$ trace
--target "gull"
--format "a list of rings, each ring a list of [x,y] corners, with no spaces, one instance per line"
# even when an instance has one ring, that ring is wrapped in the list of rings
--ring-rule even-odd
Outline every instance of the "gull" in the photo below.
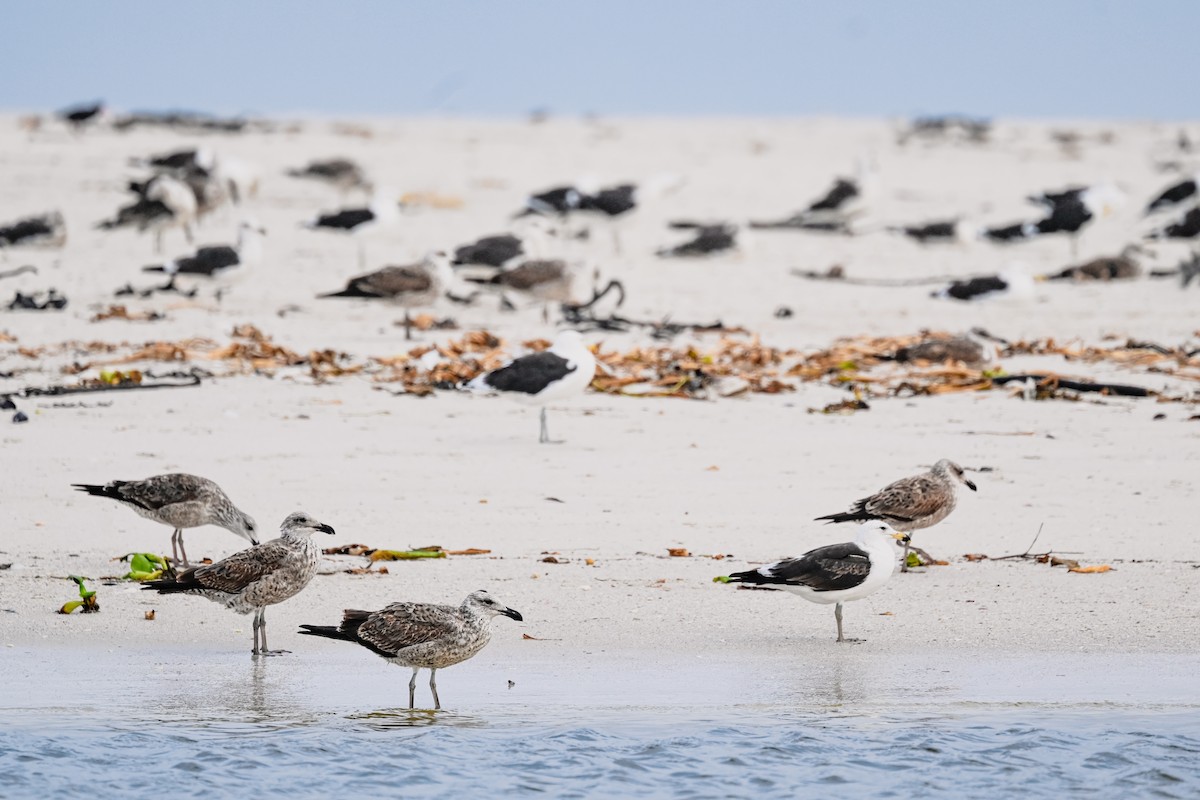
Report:
[[[304,227],[313,230],[325,230],[359,235],[373,228],[390,225],[399,219],[400,206],[392,197],[390,190],[380,189],[368,206],[347,208],[332,212],[325,212],[303,223]],[[365,254],[361,238],[358,242],[358,254],[360,267],[365,263]]]
[[[141,516],[174,528],[172,539],[173,564],[189,565],[183,541],[183,529],[211,525],[222,527],[254,544],[258,544],[256,524],[250,516],[238,509],[216,483],[205,478],[185,473],[173,473],[154,476],[144,480],[132,481],[115,480],[103,485],[71,484],[75,488],[89,495],[114,499],[131,508]]]
[[[1172,210],[1193,205],[1200,197],[1200,173],[1197,173],[1165,189],[1150,202],[1144,212],[1147,216],[1160,211]]]
[[[155,252],[161,252],[163,233],[166,227],[176,226],[181,227],[189,244],[193,240],[192,226],[196,221],[199,207],[196,192],[188,183],[166,174],[159,174],[144,182],[131,182],[128,188],[138,196],[138,201],[119,209],[115,216],[98,224],[98,229],[107,230],[132,226],[143,232],[152,228],[155,232]]]
[[[549,349],[517,358],[500,368],[477,376],[464,386],[470,391],[507,393],[520,401],[541,406],[539,443],[550,443],[546,418],[546,404],[561,398],[576,396],[590,385],[595,375],[596,359],[584,343],[578,331],[567,330],[559,333]]]
[[[956,506],[955,488],[958,483],[964,483],[971,491],[977,491],[976,485],[964,476],[964,468],[947,459],[940,459],[928,472],[895,481],[871,496],[855,501],[850,511],[816,518],[834,523],[855,521],[882,520],[899,530],[910,534],[914,531],[932,526],[946,518]],[[907,571],[907,556],[910,543],[906,542],[902,571]]]
[[[67,237],[65,223],[61,212],[54,211],[23,218],[7,224],[0,224],[0,250],[15,246],[62,247],[65,243]]]
[[[430,685],[435,709],[441,708],[436,685],[436,671],[462,662],[476,655],[490,640],[492,619],[501,614],[519,622],[524,619],[520,613],[499,603],[485,589],[470,593],[460,606],[399,602],[374,612],[346,609],[340,626],[301,625],[300,633],[359,643],[397,666],[410,667],[413,671],[409,684],[409,707],[414,709],[417,674],[422,667],[430,670]]]
[[[694,238],[672,247],[659,248],[656,252],[658,257],[696,257],[713,255],[736,247],[737,226],[725,223],[687,225],[695,230]],[[673,223],[671,227],[681,229],[685,223]]]
[[[351,278],[341,291],[320,295],[318,299],[337,298],[385,299],[402,306],[405,310],[405,339],[411,340],[410,308],[430,305],[455,284],[455,279],[446,254],[440,250],[429,253],[420,263],[398,266],[386,266],[376,271]]]
[[[163,264],[144,267],[143,272],[165,273],[171,276],[172,284],[176,276],[183,275],[213,278],[227,274],[235,267],[248,267],[256,264],[261,260],[263,247],[262,238],[266,233],[265,229],[251,221],[243,221],[239,226],[236,246],[220,245],[199,247],[194,254],[174,259]]]
[[[302,169],[289,169],[286,174],[291,178],[314,180],[335,187],[342,195],[353,189],[359,189],[369,193],[373,187],[360,166],[354,161],[342,157],[324,160],[314,160]]]
[[[334,535],[333,528],[314,519],[305,512],[291,513],[281,524],[281,537],[239,552],[213,564],[188,570],[171,579],[152,581],[143,584],[143,589],[156,591],[162,594],[183,593],[203,596],[240,614],[254,613],[253,628],[254,641],[252,654],[269,656],[288,651],[269,651],[266,638],[265,607],[287,600],[305,588],[315,574],[321,550],[311,539],[311,534],[318,531]]]
[[[837,625],[837,642],[853,642],[862,640],[844,638],[843,632],[843,604],[866,596],[878,590],[889,580],[895,569],[896,554],[892,540],[907,541],[908,535],[896,531],[884,521],[868,521],[859,526],[854,541],[816,548],[797,558],[787,559],[752,570],[719,577],[714,580],[724,583],[740,583],[777,587],[818,604],[835,603],[835,617]]]

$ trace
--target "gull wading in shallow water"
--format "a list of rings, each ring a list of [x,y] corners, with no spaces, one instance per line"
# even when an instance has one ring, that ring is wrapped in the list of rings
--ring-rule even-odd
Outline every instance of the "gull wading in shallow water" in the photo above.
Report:
[[[479,375],[464,385],[468,390],[482,392],[500,392],[508,394],[523,402],[540,405],[540,443],[550,442],[547,426],[545,405],[558,399],[576,396],[586,390],[595,376],[596,360],[577,331],[567,330],[559,333],[550,349],[521,357],[496,370]]]
[[[144,517],[172,527],[174,531],[172,537],[173,566],[189,566],[182,534],[183,529],[211,525],[222,527],[256,545],[258,541],[256,524],[252,518],[237,508],[219,486],[212,481],[198,476],[181,473],[154,476],[140,481],[113,481],[103,485],[73,484],[73,487],[90,495],[117,500]]]
[[[842,612],[843,603],[863,598],[881,588],[895,571],[896,551],[893,540],[907,541],[907,535],[895,531],[884,521],[869,521],[859,526],[855,541],[816,548],[797,558],[787,559],[752,570],[719,577],[714,580],[724,583],[742,583],[784,589],[817,604],[836,604],[837,641],[860,641],[843,637]]]
[[[819,517],[815,520],[837,523],[855,521],[881,520],[906,533],[933,526],[947,517],[956,507],[956,487],[958,483],[964,484],[972,491],[977,491],[976,485],[965,477],[963,467],[947,459],[940,459],[928,472],[895,481],[874,494],[855,502],[849,512]],[[906,540],[902,571],[906,571],[909,544]]]
[[[315,575],[321,549],[310,539],[314,532],[335,533],[333,528],[317,521],[303,512],[293,512],[281,524],[281,537],[237,553],[214,564],[187,570],[173,579],[146,582],[142,588],[164,594],[183,593],[203,596],[240,614],[254,613],[253,629],[254,641],[252,654],[272,655],[287,651],[269,651],[266,640],[265,607],[287,600],[304,589]]]
[[[430,669],[430,686],[436,710],[441,708],[435,680],[437,670],[460,663],[476,655],[491,639],[491,620],[500,614],[522,622],[520,613],[499,603],[486,590],[472,592],[459,607],[417,603],[393,603],[378,611],[345,610],[340,626],[302,625],[300,633],[355,642],[371,650],[390,662],[414,670],[409,683],[409,707],[414,709],[416,681],[419,669]]]

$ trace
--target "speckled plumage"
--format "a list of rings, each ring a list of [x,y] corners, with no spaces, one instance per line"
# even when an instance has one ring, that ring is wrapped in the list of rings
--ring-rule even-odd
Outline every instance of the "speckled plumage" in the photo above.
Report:
[[[300,633],[355,642],[366,647],[392,663],[414,669],[410,684],[410,708],[414,703],[416,673],[423,668],[431,670],[430,685],[434,695],[435,707],[440,708],[434,674],[436,670],[454,665],[473,657],[491,640],[491,618],[502,614],[521,622],[520,613],[501,605],[484,590],[470,594],[459,607],[398,601],[378,611],[345,610],[340,627],[303,625]]]
[[[147,582],[143,587],[163,594],[180,593],[198,595],[219,603],[239,614],[255,613],[254,631],[255,641],[253,653],[269,653],[266,647],[264,608],[287,600],[305,588],[314,576],[320,556],[320,548],[310,539],[314,530],[334,534],[333,528],[318,522],[302,512],[294,512],[284,521],[279,538],[239,552],[214,564],[187,570],[174,579]],[[259,647],[260,631],[262,643]]]
[[[73,487],[90,495],[114,499],[132,509],[141,516],[175,528],[172,543],[176,561],[186,566],[187,560],[182,541],[182,529],[211,525],[224,528],[254,544],[258,543],[256,524],[250,516],[238,509],[219,486],[206,478],[184,473],[170,473],[136,481],[115,480],[103,485],[72,484]]]
[[[855,502],[849,512],[815,518],[837,523],[855,521],[881,520],[906,533],[933,526],[947,517],[956,507],[956,484],[960,482],[976,492],[976,485],[965,477],[962,467],[947,459],[940,459],[928,472],[896,481],[874,494]],[[902,571],[906,570],[909,545],[906,541]]]

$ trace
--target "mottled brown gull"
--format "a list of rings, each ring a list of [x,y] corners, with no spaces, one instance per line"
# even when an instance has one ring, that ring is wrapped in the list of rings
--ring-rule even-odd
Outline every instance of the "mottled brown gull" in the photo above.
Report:
[[[476,655],[491,639],[491,619],[501,614],[517,621],[524,620],[520,613],[499,603],[484,590],[471,593],[459,607],[417,603],[397,602],[376,612],[345,609],[341,626],[302,625],[300,633],[355,642],[393,663],[414,670],[409,683],[409,707],[414,708],[417,673],[423,668],[430,669],[430,686],[436,710],[441,708],[436,686],[436,670],[460,663]]]
[[[269,651],[266,640],[265,607],[288,599],[303,590],[315,575],[321,549],[311,540],[311,534],[316,531],[333,534],[335,529],[302,512],[294,512],[283,521],[279,538],[239,552],[214,564],[185,571],[174,579],[147,582],[142,588],[165,594],[184,593],[203,596],[240,614],[254,613],[253,630],[254,636],[253,655],[271,655],[287,651]]]
[[[137,481],[116,480],[103,485],[71,484],[74,488],[94,496],[111,498],[131,508],[141,516],[174,528],[172,539],[173,565],[189,566],[183,542],[182,529],[210,525],[222,527],[258,545],[256,524],[251,517],[238,509],[216,483],[205,478],[183,473],[160,475]]]
[[[954,510],[956,503],[955,487],[960,482],[976,492],[976,485],[964,476],[964,468],[947,459],[941,459],[928,472],[895,481],[876,493],[853,503],[850,512],[815,518],[836,523],[853,521],[882,520],[899,530],[908,533],[934,525],[946,518]],[[908,546],[906,542],[904,570],[906,569]]]
[[[799,557],[787,559],[752,570],[715,578],[719,582],[768,586],[785,590],[818,604],[836,603],[837,642],[860,640],[843,638],[842,603],[863,598],[879,589],[888,581],[895,570],[896,558],[894,540],[907,541],[908,536],[892,529],[885,521],[868,521],[859,526],[855,541],[816,548]]]

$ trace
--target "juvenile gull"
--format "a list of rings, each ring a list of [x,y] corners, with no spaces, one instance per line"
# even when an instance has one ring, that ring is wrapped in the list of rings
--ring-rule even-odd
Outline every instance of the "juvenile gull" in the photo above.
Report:
[[[149,581],[142,588],[164,594],[181,593],[200,595],[240,614],[254,613],[253,628],[254,641],[252,654],[272,655],[287,651],[269,651],[266,640],[265,607],[282,602],[302,591],[315,575],[321,549],[310,539],[315,530],[334,535],[334,528],[317,521],[303,512],[293,512],[282,523],[280,537],[237,553],[214,564],[187,570],[172,580]]]
[[[496,391],[510,394],[520,401],[541,406],[539,443],[550,443],[547,426],[545,405],[557,399],[575,396],[587,389],[595,376],[596,360],[577,331],[567,330],[559,333],[550,349],[520,357],[496,370],[479,375],[466,384],[466,388],[473,391],[488,392]]]
[[[962,483],[975,492],[977,486],[964,476],[964,468],[947,459],[940,459],[928,472],[895,481],[876,493],[854,503],[850,511],[816,518],[834,523],[881,520],[906,533],[930,527],[945,519],[954,509],[956,504],[955,490],[958,483]],[[902,571],[906,570],[909,544],[906,540]]]
[[[256,524],[250,516],[238,509],[216,483],[204,478],[186,473],[171,473],[136,481],[116,480],[103,485],[72,484],[73,487],[90,495],[114,499],[131,508],[141,516],[174,528],[172,539],[173,564],[189,566],[183,540],[183,529],[211,525],[222,527],[254,544],[258,544]]]
[[[161,252],[163,231],[168,227],[180,226],[189,244],[193,239],[192,226],[196,220],[199,206],[196,193],[190,184],[164,173],[143,182],[131,182],[128,188],[138,196],[137,201],[119,209],[114,217],[97,224],[98,229],[107,230],[135,226],[141,233],[152,228],[155,232],[155,252]]]
[[[436,671],[462,662],[476,655],[491,639],[491,620],[500,614],[522,622],[520,613],[499,603],[483,589],[469,594],[460,607],[405,602],[393,603],[378,611],[345,610],[340,626],[301,625],[300,633],[355,642],[373,651],[390,662],[414,670],[409,683],[409,707],[414,709],[417,674],[422,667],[430,670],[430,685],[435,709],[441,708],[436,685]]]
[[[860,525],[854,541],[816,548],[797,558],[787,559],[752,570],[716,578],[719,583],[739,583],[778,587],[818,604],[835,603],[835,617],[837,624],[837,642],[860,641],[843,637],[842,612],[843,603],[863,598],[881,588],[890,578],[895,569],[896,555],[893,540],[907,541],[907,535],[895,531],[884,521],[869,521]]]
[[[428,254],[423,261],[415,264],[398,266],[387,266],[373,272],[351,278],[341,291],[320,295],[318,299],[335,298],[385,299],[405,308],[405,339],[411,339],[411,325],[410,308],[431,305],[454,284],[454,276],[445,252],[437,251]]]
[[[714,224],[699,224],[694,227],[695,233],[692,239],[672,247],[661,248],[655,252],[660,257],[698,257],[711,255],[735,248],[737,244],[736,239],[737,227],[731,224],[718,223]]]
[[[356,162],[343,158],[312,161],[302,169],[289,169],[286,174],[293,178],[313,180],[331,185],[343,193],[353,189],[361,189],[369,192],[372,187],[364,172]]]

